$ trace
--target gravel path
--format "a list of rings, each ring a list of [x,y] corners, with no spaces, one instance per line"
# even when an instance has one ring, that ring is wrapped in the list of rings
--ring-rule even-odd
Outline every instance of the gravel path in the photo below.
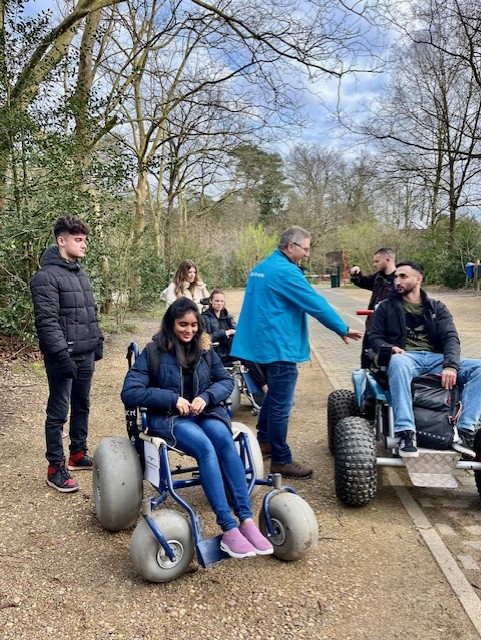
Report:
[[[0,389],[4,418],[0,427],[0,634],[1,640],[39,640],[61,637],[70,640],[155,640],[160,639],[263,640],[388,638],[456,639],[473,640],[478,636],[392,490],[382,482],[377,501],[358,511],[341,506],[334,496],[332,462],[326,446],[325,406],[331,386],[316,361],[301,365],[289,439],[296,457],[314,465],[316,475],[310,480],[291,483],[309,503],[318,517],[320,534],[317,551],[298,563],[284,563],[272,557],[224,562],[205,571],[194,564],[190,572],[170,584],[148,584],[137,576],[131,564],[128,550],[131,531],[112,533],[102,530],[93,514],[91,475],[87,472],[76,473],[82,490],[73,495],[61,495],[46,486],[43,427],[47,388],[42,364],[1,368]],[[156,322],[138,319],[135,333],[111,336],[106,344],[104,360],[99,364],[93,384],[90,442],[92,451],[103,437],[124,434],[123,408],[118,395],[126,371],[125,348],[132,338],[142,346],[156,330]],[[193,489],[192,500],[204,517],[207,533],[218,533],[201,490]],[[228,292],[228,310],[238,314],[241,292]],[[236,419],[254,427],[256,422],[245,403]],[[258,513],[263,491],[253,501]]]

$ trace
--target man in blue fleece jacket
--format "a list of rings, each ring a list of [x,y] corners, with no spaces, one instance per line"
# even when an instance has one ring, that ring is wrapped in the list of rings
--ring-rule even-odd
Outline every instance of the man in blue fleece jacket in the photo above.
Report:
[[[287,441],[288,422],[293,403],[298,372],[297,363],[309,360],[309,348],[307,314],[311,315],[328,328],[338,334],[345,343],[363,338],[361,332],[350,329],[328,302],[307,282],[300,267],[301,262],[310,254],[311,234],[300,226],[292,226],[282,233],[276,250],[252,269],[248,279],[241,311],[231,350],[232,355],[265,365],[268,390],[260,412],[257,426],[258,438],[263,454],[271,456],[271,473],[281,473],[284,477],[310,478],[313,471],[308,465],[294,461]]]

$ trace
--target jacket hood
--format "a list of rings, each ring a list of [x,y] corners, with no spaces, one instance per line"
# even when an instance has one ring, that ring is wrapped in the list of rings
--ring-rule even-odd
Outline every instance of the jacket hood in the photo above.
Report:
[[[64,258],[60,255],[59,250],[57,245],[50,245],[44,252],[41,258],[40,262],[42,267],[49,265],[55,265],[64,267],[73,271],[81,269],[77,261],[70,261]]]

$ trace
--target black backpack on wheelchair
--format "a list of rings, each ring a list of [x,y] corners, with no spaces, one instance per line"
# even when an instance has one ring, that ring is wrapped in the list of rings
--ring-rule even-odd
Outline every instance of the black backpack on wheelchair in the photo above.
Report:
[[[437,374],[424,374],[413,379],[411,385],[413,409],[416,428],[416,436],[418,446],[430,449],[446,450],[451,448],[455,435],[455,428],[461,414],[462,409],[459,386],[455,385],[452,389],[444,389],[441,384],[441,376]],[[392,353],[391,347],[381,347],[380,352],[373,357],[372,350],[369,354],[372,364],[370,369],[383,389],[388,390],[389,386],[387,371]]]

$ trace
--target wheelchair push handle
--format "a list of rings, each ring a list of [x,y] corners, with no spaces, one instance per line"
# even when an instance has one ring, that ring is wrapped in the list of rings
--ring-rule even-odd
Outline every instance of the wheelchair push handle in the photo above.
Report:
[[[360,309],[356,310],[356,315],[361,316],[371,316],[374,314],[374,310],[364,309]]]
[[[137,358],[139,354],[139,348],[137,344],[138,343],[133,342],[129,344],[126,357],[128,362],[128,368],[130,369],[133,363]]]

